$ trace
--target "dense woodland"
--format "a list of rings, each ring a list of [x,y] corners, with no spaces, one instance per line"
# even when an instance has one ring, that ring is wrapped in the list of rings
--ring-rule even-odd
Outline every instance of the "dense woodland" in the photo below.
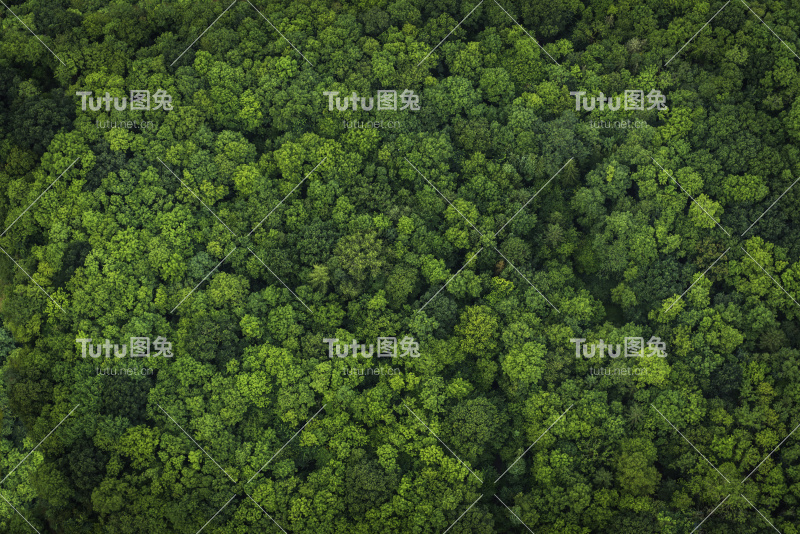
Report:
[[[800,17],[795,0],[571,0],[523,1],[389,0],[293,1],[19,0],[0,14],[0,378],[0,533],[281,533],[313,534],[670,533],[712,532],[800,534],[800,382],[800,185]],[[82,357],[80,338],[123,345],[136,336],[170,341],[173,357]],[[80,92],[123,98],[135,89],[171,94],[172,110],[82,110]],[[632,90],[663,93],[667,109],[576,111],[575,91],[616,98]],[[327,92],[371,97],[381,90],[414,91],[420,109],[329,110]],[[329,357],[327,339],[370,345],[383,336],[417,341],[419,357]],[[666,357],[577,358],[575,341],[623,345],[625,337],[660,338]],[[105,375],[102,367],[152,368],[152,374]],[[646,123],[642,128],[596,128],[592,124],[628,120]],[[396,128],[346,127],[364,121],[396,121]],[[147,128],[104,127],[105,122],[145,121]],[[597,367],[642,371],[598,376]]]

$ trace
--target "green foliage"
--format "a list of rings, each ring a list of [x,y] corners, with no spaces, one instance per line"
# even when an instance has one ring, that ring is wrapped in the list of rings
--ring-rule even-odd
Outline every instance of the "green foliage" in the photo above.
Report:
[[[758,533],[768,528],[799,534],[800,464],[796,409],[800,399],[800,209],[800,81],[798,65],[800,14],[795,3],[573,0],[474,2],[405,0],[202,2],[22,1],[5,9],[0,32],[0,474],[0,532],[105,533],[287,532],[317,534],[567,532],[692,532],[727,495],[731,496],[701,527],[710,532]],[[79,338],[124,345],[132,337],[164,338],[172,344],[172,357],[82,357]],[[81,109],[79,91],[119,97],[143,89],[171,94],[173,110]],[[328,109],[326,91],[369,98],[384,90],[414,91],[421,109]],[[572,91],[622,98],[630,90],[663,92],[668,109],[576,109]],[[608,354],[631,338],[664,341],[667,356]],[[378,338],[396,338],[398,356],[379,354]],[[586,357],[571,338],[604,346]],[[352,125],[384,121],[397,127],[361,128]],[[102,374],[104,368],[131,368],[132,374]],[[642,127],[597,128],[627,120]],[[133,120],[153,127],[119,127]]]

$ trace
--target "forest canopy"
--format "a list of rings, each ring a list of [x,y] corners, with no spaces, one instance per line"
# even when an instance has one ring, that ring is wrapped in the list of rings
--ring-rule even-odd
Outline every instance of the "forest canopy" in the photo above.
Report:
[[[0,18],[0,532],[78,534],[123,533],[483,534],[500,533],[800,533],[800,185],[800,4],[792,0],[548,0],[177,1],[17,0]]]

